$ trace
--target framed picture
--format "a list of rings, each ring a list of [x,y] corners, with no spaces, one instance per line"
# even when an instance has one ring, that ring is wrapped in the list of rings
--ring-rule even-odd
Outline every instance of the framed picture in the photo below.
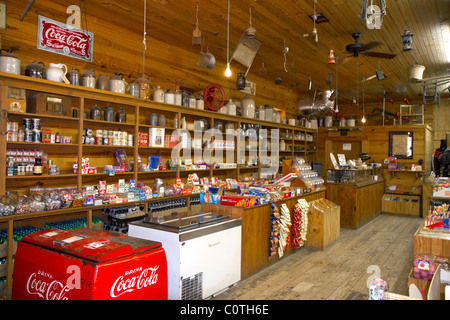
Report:
[[[413,159],[413,131],[397,131],[395,132],[389,132],[390,137],[389,138],[389,156],[395,157],[399,159]]]

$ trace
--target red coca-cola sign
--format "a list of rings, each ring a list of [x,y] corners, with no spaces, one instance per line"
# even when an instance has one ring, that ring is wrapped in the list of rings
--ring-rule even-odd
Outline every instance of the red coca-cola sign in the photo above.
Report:
[[[87,31],[81,30],[41,16],[39,16],[38,37],[38,41],[37,45],[39,49],[45,50],[64,55],[88,61],[92,61],[93,34]]]

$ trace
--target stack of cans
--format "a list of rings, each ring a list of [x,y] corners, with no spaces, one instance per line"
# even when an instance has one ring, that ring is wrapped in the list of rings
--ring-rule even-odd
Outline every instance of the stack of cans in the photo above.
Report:
[[[41,120],[40,119],[36,119],[24,118],[23,121],[24,138],[24,142],[42,142]]]

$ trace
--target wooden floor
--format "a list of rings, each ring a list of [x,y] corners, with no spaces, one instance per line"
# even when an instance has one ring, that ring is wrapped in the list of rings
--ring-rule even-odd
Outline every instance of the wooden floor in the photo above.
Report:
[[[412,267],[413,257],[413,235],[422,222],[422,218],[381,214],[365,225],[356,230],[341,228],[340,238],[330,246],[322,251],[306,248],[302,248],[296,252],[271,265],[254,275],[241,281],[233,287],[213,298],[219,300],[368,300],[367,280],[374,274],[367,272],[369,266],[378,266],[382,277],[389,280],[389,291],[398,294],[408,295],[407,285],[409,273]]]

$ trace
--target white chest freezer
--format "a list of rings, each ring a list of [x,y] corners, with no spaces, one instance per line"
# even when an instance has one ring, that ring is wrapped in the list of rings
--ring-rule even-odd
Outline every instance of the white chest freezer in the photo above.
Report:
[[[175,300],[196,300],[205,299],[226,289],[233,285],[241,279],[241,220],[211,213],[198,213],[185,216],[179,214],[175,216],[151,218],[143,221],[129,224],[128,236],[161,242],[167,258],[168,286],[168,299]]]

